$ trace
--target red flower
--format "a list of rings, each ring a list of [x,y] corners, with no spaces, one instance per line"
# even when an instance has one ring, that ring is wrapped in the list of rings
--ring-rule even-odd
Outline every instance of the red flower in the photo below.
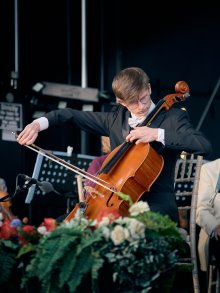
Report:
[[[10,224],[11,223],[9,219],[7,218],[6,218],[3,223],[0,229],[0,239],[4,239],[6,240],[11,238],[12,237],[18,236],[17,235],[17,231],[15,227],[11,227]]]
[[[47,231],[49,232],[55,230],[57,226],[56,220],[52,218],[45,218],[42,224],[43,225],[45,226]]]
[[[108,208],[102,208],[102,209],[97,219],[98,223],[99,222],[104,218],[107,217],[109,219],[109,223],[111,223],[115,220],[119,218],[121,216],[118,210],[117,209],[111,210]]]
[[[27,244],[33,237],[36,233],[36,231],[34,227],[30,225],[26,225],[20,228],[19,239],[22,245],[23,246]]]
[[[22,227],[22,230],[28,234],[29,234],[33,235],[35,231],[35,228],[33,226],[29,225],[26,225]]]

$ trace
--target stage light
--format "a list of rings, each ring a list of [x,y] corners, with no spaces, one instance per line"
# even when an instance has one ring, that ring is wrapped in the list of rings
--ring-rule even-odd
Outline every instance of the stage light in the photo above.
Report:
[[[32,88],[33,91],[39,93],[41,90],[42,92],[42,90],[45,86],[45,84],[41,82],[37,82]]]

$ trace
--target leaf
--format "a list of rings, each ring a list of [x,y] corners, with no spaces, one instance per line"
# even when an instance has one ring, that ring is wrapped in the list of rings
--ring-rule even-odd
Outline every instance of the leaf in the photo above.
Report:
[[[128,201],[130,207],[133,203],[133,201],[132,201],[130,196],[121,192],[117,192],[116,194],[122,199],[126,201]]]
[[[0,240],[0,262],[2,269],[0,275],[0,284],[2,284],[10,281],[13,269],[14,269],[16,264],[17,264],[16,258],[18,247],[18,246],[11,241],[9,240]]]

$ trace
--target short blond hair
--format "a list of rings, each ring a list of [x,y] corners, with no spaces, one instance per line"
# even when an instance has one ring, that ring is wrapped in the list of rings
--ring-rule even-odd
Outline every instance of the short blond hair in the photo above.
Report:
[[[114,93],[117,98],[127,102],[131,102],[137,99],[137,97],[141,91],[142,91],[149,88],[149,84],[150,80],[149,76],[140,68],[136,67],[131,67],[120,71],[113,79],[112,85],[112,89]]]

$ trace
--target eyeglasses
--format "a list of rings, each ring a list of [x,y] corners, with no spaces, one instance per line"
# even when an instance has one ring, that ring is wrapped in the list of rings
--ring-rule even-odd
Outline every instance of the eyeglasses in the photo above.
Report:
[[[137,95],[137,96],[136,100],[135,98],[131,101],[125,101],[120,99],[116,97],[116,101],[122,105],[128,108],[132,109],[140,107],[140,106],[145,107],[145,104],[147,107],[149,103],[150,105],[151,99],[151,91],[149,87],[147,90],[143,91]]]
[[[147,94],[147,95],[139,99],[132,101],[127,104],[130,106],[136,106],[140,104],[143,105],[147,105],[149,103],[150,99],[150,94]]]

